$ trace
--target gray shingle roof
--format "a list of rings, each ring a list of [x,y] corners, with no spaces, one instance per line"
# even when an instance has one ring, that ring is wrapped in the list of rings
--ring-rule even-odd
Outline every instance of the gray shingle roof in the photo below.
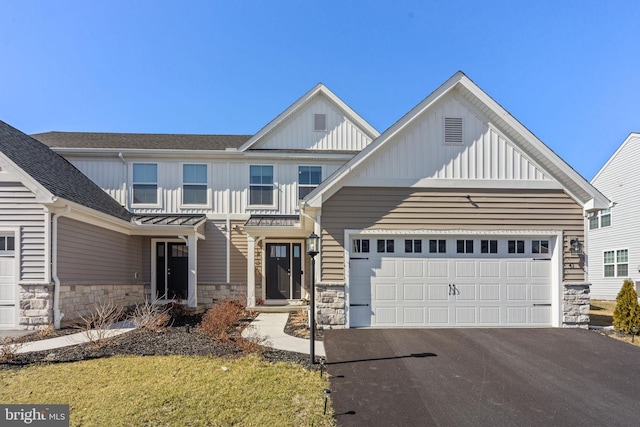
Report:
[[[25,172],[37,181],[55,196],[71,201],[95,210],[127,221],[131,220],[131,214],[114,199],[65,159],[40,142],[5,123],[0,120],[0,151]]]
[[[224,150],[228,148],[238,148],[251,138],[251,135],[205,135],[183,134],[151,134],[117,133],[69,132],[47,132],[32,135],[32,137],[52,148],[75,148],[120,149],[153,149],[168,150],[172,149],[189,150]]]

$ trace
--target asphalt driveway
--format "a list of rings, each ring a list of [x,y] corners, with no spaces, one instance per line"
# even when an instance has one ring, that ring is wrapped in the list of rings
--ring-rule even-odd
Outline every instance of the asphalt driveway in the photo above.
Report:
[[[640,425],[640,348],[629,345],[587,330],[553,329],[369,329],[326,331],[324,340],[335,414],[338,426],[490,426],[530,426]]]

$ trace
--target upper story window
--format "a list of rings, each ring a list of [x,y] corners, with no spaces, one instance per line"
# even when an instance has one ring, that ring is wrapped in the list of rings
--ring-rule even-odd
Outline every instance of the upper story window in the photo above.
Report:
[[[319,166],[298,166],[298,199],[301,200],[320,184],[322,175],[322,168]]]
[[[622,249],[624,250],[606,251],[604,253],[604,277],[628,277],[628,249]]]
[[[460,117],[444,117],[444,143],[447,145],[463,145],[463,119]]]
[[[203,205],[207,204],[207,165],[199,164],[183,164],[183,188],[182,203],[185,205]]]
[[[327,118],[326,114],[314,114],[314,131],[326,131],[327,129]]]
[[[158,181],[157,164],[153,163],[133,163],[133,204],[158,204]]]
[[[250,172],[249,205],[265,205],[272,206],[274,203],[274,167],[270,165],[250,165]]]
[[[15,251],[15,239],[13,235],[10,236],[6,235],[1,235],[0,238],[0,252],[11,252]]]
[[[606,227],[611,225],[611,209],[605,209],[597,212],[592,212],[588,214],[589,224],[589,229],[598,229],[596,228]]]

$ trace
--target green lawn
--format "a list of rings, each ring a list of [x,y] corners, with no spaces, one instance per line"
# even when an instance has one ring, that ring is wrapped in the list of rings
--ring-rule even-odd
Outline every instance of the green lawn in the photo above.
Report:
[[[15,371],[0,371],[0,403],[70,404],[71,426],[231,426],[333,426],[331,407],[323,416],[324,404],[323,389],[328,388],[328,381],[316,372],[310,372],[298,366],[282,363],[274,365],[252,356],[232,361],[215,358],[171,356],[129,357],[108,358],[72,363],[29,367]]]

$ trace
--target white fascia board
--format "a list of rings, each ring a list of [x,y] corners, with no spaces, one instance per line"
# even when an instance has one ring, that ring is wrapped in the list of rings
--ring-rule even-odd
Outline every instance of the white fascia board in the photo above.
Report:
[[[69,213],[64,216],[66,217],[118,232],[124,234],[130,235],[135,225],[130,222],[95,210],[59,197],[54,204],[49,205],[50,209],[55,213],[61,208],[68,205],[71,209]]]
[[[250,218],[251,214],[239,213],[227,213],[223,214],[211,213],[206,213],[207,220],[218,221],[226,221],[227,219],[241,221],[246,221]]]
[[[623,149],[631,140],[636,138],[640,138],[640,133],[632,132],[628,136],[612,155],[609,158],[602,168],[595,175],[590,182],[593,184],[597,181],[600,176],[608,167],[613,160],[613,159],[617,157]]]
[[[349,186],[374,187],[387,187],[420,188],[485,189],[548,189],[555,190],[564,188],[559,183],[554,180],[501,180],[479,179],[449,179],[425,178],[418,180],[411,179],[363,178],[357,178],[349,181]]]
[[[4,154],[5,153],[0,152],[0,167],[6,170],[8,174],[17,177],[17,179],[10,179],[10,181],[19,181],[27,188],[34,193],[36,202],[46,204],[55,202],[56,197],[34,178],[27,173]],[[5,181],[4,177],[0,176],[0,181]]]
[[[294,160],[298,159],[303,160],[313,159],[318,161],[325,160],[342,160],[346,161],[352,158],[357,154],[356,152],[350,153],[327,153],[320,150],[305,152],[292,152],[276,151],[274,152],[266,150],[262,151],[246,151],[242,153],[245,157],[253,159],[260,158],[288,160]]]
[[[451,91],[464,75],[460,70],[396,122],[373,141],[351,160],[336,171],[305,198],[305,203],[310,206],[321,206],[323,198],[325,200],[339,190],[341,182],[355,169],[381,148],[386,142],[397,134],[447,93]]]
[[[241,146],[237,151],[245,151],[255,144],[274,129],[291,116],[311,100],[318,94],[323,94],[347,115],[354,123],[365,131],[373,139],[379,136],[379,132],[325,86],[321,83],[319,83],[306,93],[254,135],[251,139]]]
[[[63,156],[110,157],[118,157],[119,155],[139,157],[176,158],[182,158],[219,157],[223,158],[236,157],[241,157],[242,154],[237,151],[225,150],[196,150],[174,149],[134,149],[74,148],[52,148],[53,151]]]

